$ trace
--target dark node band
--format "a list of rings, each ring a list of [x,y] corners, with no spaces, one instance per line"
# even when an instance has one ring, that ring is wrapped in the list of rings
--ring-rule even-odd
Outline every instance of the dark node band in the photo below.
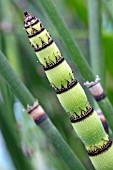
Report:
[[[53,42],[53,40],[51,39],[49,39],[48,44],[43,43],[42,47],[40,47],[36,49],[35,48],[35,52],[38,52],[50,46]]]
[[[35,120],[35,123],[38,125],[42,123],[42,122],[48,118],[47,114],[43,114],[45,115],[42,115],[39,119]]]
[[[92,157],[94,156],[98,156],[99,154],[103,154],[102,153],[107,151],[112,145],[112,141],[109,140],[106,144],[101,147],[103,148],[99,148],[95,151],[88,151],[88,155]]]
[[[89,89],[93,87],[94,86],[95,86],[100,82],[96,82],[92,83],[89,87]]]
[[[42,26],[41,30],[40,30],[35,33],[31,35],[28,35],[29,39],[30,38],[34,37],[44,31],[46,29],[43,27]]]
[[[43,66],[44,70],[46,71],[54,68],[61,64],[64,60],[64,58],[63,57],[59,57],[61,58],[57,59],[56,63],[46,64],[46,66]]]
[[[55,88],[56,94],[61,94],[71,89],[75,86],[76,86],[78,82],[76,81],[78,80],[74,79],[66,85],[68,86],[66,87],[62,87],[61,89]]]
[[[28,114],[32,113],[32,111],[33,111],[40,106],[39,105],[38,103],[35,107],[34,106],[32,110],[31,108],[28,112]]]
[[[75,116],[70,116],[70,119],[72,123],[74,123],[82,121],[87,118],[91,115],[93,114],[94,110],[95,109],[91,108],[85,112],[83,112],[85,113],[79,116],[73,117]]]
[[[35,22],[30,24],[31,25],[26,26],[25,24],[28,24],[26,23],[24,24],[24,28],[27,29],[31,27],[32,26],[37,25],[35,24],[39,23],[40,20],[37,19]],[[32,19],[34,19],[33,17]]]
[[[98,102],[105,98],[106,96],[107,95],[103,92],[102,94],[98,96],[94,96],[95,100]]]

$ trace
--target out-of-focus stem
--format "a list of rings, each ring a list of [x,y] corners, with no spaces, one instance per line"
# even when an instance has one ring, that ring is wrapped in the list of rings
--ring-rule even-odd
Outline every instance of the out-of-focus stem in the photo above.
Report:
[[[12,126],[10,121],[8,121],[7,116],[7,115],[6,111],[5,111],[1,109],[0,110],[0,126],[3,136],[5,140],[5,142],[10,153],[14,164],[17,170],[26,170],[24,169],[28,170],[32,170],[32,167],[29,159],[28,161],[23,154],[20,148],[19,149],[17,134],[14,133],[17,132],[13,130],[14,127]]]
[[[92,0],[88,0],[88,4],[89,18],[89,30],[90,46],[90,50],[91,66],[92,70],[96,77],[96,74],[97,76],[98,74],[101,79],[102,84],[104,87],[105,81],[105,69],[104,58],[102,50],[102,43],[101,26],[101,1],[95,0],[96,1]]]

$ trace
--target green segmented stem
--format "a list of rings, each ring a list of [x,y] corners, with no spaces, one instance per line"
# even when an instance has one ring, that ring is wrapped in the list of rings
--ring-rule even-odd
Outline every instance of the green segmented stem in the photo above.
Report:
[[[100,119],[99,119],[97,114],[94,110],[92,114],[93,115],[91,115],[83,121],[81,121],[78,123],[76,123],[72,124],[76,132],[80,137],[86,145],[87,146],[92,146],[94,144],[99,142],[101,138],[103,138],[106,134],[101,123]]]
[[[100,162],[99,164],[98,161],[98,155],[100,159],[102,154],[102,162],[105,162],[107,165],[106,159],[108,158],[103,156],[103,153],[106,153],[111,152],[113,146],[101,123],[101,122],[96,113],[92,108],[89,103],[87,99],[87,97],[82,87],[81,86],[74,77],[74,76],[71,69],[65,60],[64,59],[61,63],[62,56],[58,48],[54,43],[52,39],[46,30],[45,30],[40,21],[34,16],[26,12],[25,11],[25,16],[24,25],[27,33],[30,38],[30,42],[31,44],[34,48],[35,52],[44,68],[46,74],[50,82],[55,90],[57,94],[57,96],[61,104],[68,114],[71,120],[72,124],[72,125],[80,138],[81,138],[85,145],[91,158],[91,160],[94,165],[98,170],[102,170],[102,167]],[[109,167],[113,169],[113,153],[112,153]],[[36,20],[40,22],[40,28],[39,26],[37,27],[38,22],[36,22]],[[34,27],[32,29],[32,25],[35,25],[35,30]],[[27,30],[29,27],[29,32]],[[95,155],[96,157],[97,159],[95,159]],[[30,31],[31,34],[29,34]],[[100,161],[101,162],[101,158]]]
[[[108,150],[106,151],[108,152],[105,152],[99,155],[94,157],[90,157],[91,161],[92,161],[94,166],[95,166],[96,169],[103,170],[112,170],[113,168],[112,164],[113,164],[111,157],[111,156],[113,153],[113,146]]]
[[[66,164],[70,170],[74,170],[75,165],[77,170],[85,170],[84,166],[82,164],[76,156],[69,146],[62,137],[49,118],[48,116],[46,119],[40,121],[40,119],[37,121],[41,123],[37,124],[48,138],[49,138],[50,141],[61,156]],[[35,101],[34,97],[32,95],[26,87],[21,81],[12,68],[9,64],[6,58],[0,50],[0,72],[7,83],[11,88],[15,96],[18,98],[25,108],[29,105],[32,106]]]
[[[45,0],[40,0],[42,1],[34,1],[34,4],[38,5],[42,5],[41,6],[48,16],[52,23],[55,27],[59,34],[61,39],[63,40],[64,46],[65,46],[67,50],[68,48],[67,53],[69,50],[70,57],[72,57],[75,62],[77,67],[81,73],[85,81],[94,81],[95,78],[93,73],[92,72],[81,51],[79,47],[78,46],[77,42],[73,38],[70,33],[68,28],[67,27],[61,14],[58,9],[56,4],[51,0],[46,0],[46,2],[45,4]],[[108,122],[108,124],[112,131],[113,133],[113,109],[112,105],[109,100],[107,96],[106,97],[98,102],[98,104],[100,108],[105,116],[105,117]],[[109,109],[109,113],[108,115],[108,111]]]
[[[44,49],[43,51],[39,51],[39,52],[35,54],[39,57],[40,64],[41,63],[45,66],[46,66],[45,61],[45,57],[44,57],[46,52],[47,53],[48,53],[49,58],[50,57],[53,62],[56,62],[56,56],[57,58],[61,57],[61,54],[58,48],[54,42],[53,42],[51,46],[49,46],[47,50]],[[46,57],[46,62],[49,63],[50,62],[48,57],[47,59]]]
[[[53,84],[56,88],[61,89],[61,86],[67,87],[67,81],[71,82],[72,79],[74,79],[74,76],[71,69],[67,63],[66,61],[63,61],[59,66],[54,68],[55,69],[48,70],[47,69],[46,74],[51,84]],[[62,72],[63,74],[60,73]]]

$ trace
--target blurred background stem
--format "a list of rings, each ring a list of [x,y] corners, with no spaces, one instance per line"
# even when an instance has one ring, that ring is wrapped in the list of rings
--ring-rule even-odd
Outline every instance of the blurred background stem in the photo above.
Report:
[[[20,142],[19,137],[16,132],[14,128],[16,128],[16,126],[14,127],[11,123],[7,117],[7,113],[6,110],[0,107],[0,128],[2,132],[3,136],[5,140],[6,145],[9,151],[12,158],[12,160],[17,170],[26,170],[24,169],[28,170],[32,170],[32,167],[30,163],[30,160],[29,160],[24,156],[20,147],[19,140]]]
[[[102,12],[101,8],[102,6],[101,1],[95,0],[96,1],[90,0],[88,0],[88,4],[89,20],[89,42],[90,58],[90,64],[93,72],[95,76],[98,75],[100,77],[101,81],[101,83],[105,90],[105,63],[103,54],[102,45],[102,27],[101,29],[102,23],[102,15],[101,17]],[[98,106],[95,100],[93,100],[93,104],[95,109],[98,109]]]
[[[113,25],[113,9],[112,11],[113,4],[113,0],[105,1],[107,0],[101,0],[101,2],[103,5],[105,10],[108,17],[111,21],[112,27]]]
[[[90,49],[90,61],[92,70],[95,76],[98,75],[101,79],[101,83],[104,88],[105,86],[105,65],[103,53],[102,46],[102,30],[101,25],[102,21],[101,10],[101,1],[95,0],[96,1],[92,0],[88,0],[88,4],[89,18],[89,33],[90,47],[89,45]]]

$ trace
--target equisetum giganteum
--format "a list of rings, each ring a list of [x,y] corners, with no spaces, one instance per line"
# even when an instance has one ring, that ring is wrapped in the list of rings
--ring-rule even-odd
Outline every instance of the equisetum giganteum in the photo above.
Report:
[[[89,156],[94,166],[97,170],[113,170],[113,147],[112,142],[109,137],[104,130],[104,129],[100,120],[97,114],[88,101],[87,97],[83,89],[79,83],[74,76],[72,71],[70,67],[66,61],[63,57],[59,49],[55,43],[52,39],[48,32],[43,26],[40,20],[38,19],[34,16],[26,12],[23,14],[25,15],[24,20],[24,26],[26,31],[28,35],[29,41],[35,52],[40,62],[43,67],[48,79],[55,90],[58,98],[61,104],[66,111],[69,116],[70,119],[73,127],[77,134],[83,142],[84,143]]]

